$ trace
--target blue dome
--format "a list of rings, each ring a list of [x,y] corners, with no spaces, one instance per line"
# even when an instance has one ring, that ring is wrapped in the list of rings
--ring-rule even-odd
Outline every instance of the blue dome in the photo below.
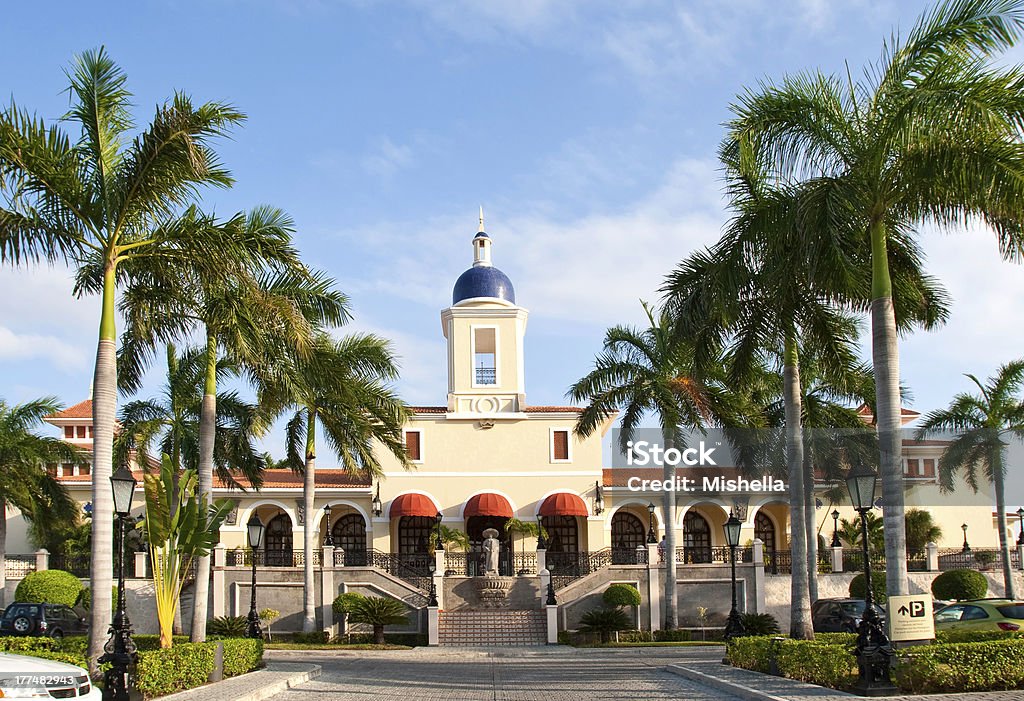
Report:
[[[513,286],[509,278],[500,270],[491,266],[476,266],[467,270],[457,279],[453,291],[453,305],[467,299],[478,298],[497,298],[515,304],[515,294]]]

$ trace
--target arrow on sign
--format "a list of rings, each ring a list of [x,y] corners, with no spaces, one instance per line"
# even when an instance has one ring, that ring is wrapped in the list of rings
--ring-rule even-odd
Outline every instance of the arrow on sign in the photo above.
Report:
[[[905,616],[909,614],[909,609],[904,605],[905,606],[901,606],[898,610],[898,613]]]

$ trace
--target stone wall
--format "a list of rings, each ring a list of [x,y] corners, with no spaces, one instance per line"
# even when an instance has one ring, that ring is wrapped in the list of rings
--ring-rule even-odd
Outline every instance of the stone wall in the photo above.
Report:
[[[443,608],[448,611],[481,608],[478,583],[479,577],[452,577],[444,577]],[[537,575],[515,577],[508,591],[507,600],[508,608],[512,610],[540,610],[542,606],[540,587],[540,579]]]

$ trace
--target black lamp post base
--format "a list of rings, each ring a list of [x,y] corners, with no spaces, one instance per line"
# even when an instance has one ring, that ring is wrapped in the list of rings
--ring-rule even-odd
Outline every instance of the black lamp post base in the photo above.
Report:
[[[263,634],[262,629],[258,613],[255,610],[251,610],[248,617],[246,633],[246,637],[252,639],[263,639]]]
[[[727,641],[737,637],[741,637],[746,634],[745,628],[742,622],[741,614],[736,609],[732,609],[729,614],[724,631],[724,639]]]
[[[851,692],[856,695],[866,697],[883,697],[899,695],[901,692],[889,679],[877,682],[868,680],[858,680],[851,689]]]

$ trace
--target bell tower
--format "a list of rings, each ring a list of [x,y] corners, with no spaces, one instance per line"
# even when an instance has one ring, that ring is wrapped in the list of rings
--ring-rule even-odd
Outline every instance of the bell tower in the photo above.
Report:
[[[524,363],[524,341],[528,311],[516,305],[514,289],[509,277],[492,265],[492,241],[485,231],[481,209],[479,230],[472,240],[473,265],[456,280],[453,292],[452,306],[441,312],[442,330],[447,340],[448,362],[448,411],[451,418],[521,418],[525,400]]]

